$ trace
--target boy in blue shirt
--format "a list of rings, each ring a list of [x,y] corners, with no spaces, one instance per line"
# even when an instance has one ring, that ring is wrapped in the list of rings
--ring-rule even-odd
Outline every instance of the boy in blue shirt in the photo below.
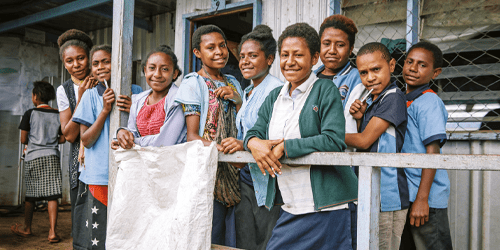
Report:
[[[408,113],[408,122],[405,140],[403,145],[402,152],[407,153],[416,153],[439,154],[447,138],[446,133],[447,112],[443,102],[429,86],[430,81],[440,75],[443,59],[442,52],[436,45],[426,42],[419,42],[411,47],[406,58],[403,69],[403,75],[406,85],[406,94]],[[404,238],[400,249],[452,249],[452,245],[447,212],[448,199],[450,194],[450,184],[446,170],[405,168],[407,177],[411,202],[404,234],[411,234]],[[413,246],[412,237],[415,243]]]
[[[79,105],[73,116],[73,121],[80,124],[80,130],[81,142],[85,147],[85,159],[84,168],[81,173],[79,178],[80,182],[79,187],[75,210],[76,229],[73,238],[77,249],[105,249],[107,212],[108,160],[109,150],[110,146],[109,141],[109,114],[115,101],[115,95],[112,89],[104,85],[104,80],[109,83],[110,74],[108,74],[108,79],[101,79],[98,77],[99,84],[95,87],[86,91],[83,95]]]
[[[374,42],[362,46],[358,53],[356,62],[362,83],[368,90],[372,91],[367,100],[362,102],[358,100],[354,101],[349,111],[356,120],[359,133],[346,134],[345,143],[349,146],[357,148],[359,152],[399,153],[403,145],[407,122],[407,114],[404,94],[396,86],[395,82],[391,83],[391,74],[394,70],[396,61],[391,57],[387,48],[382,43]],[[396,168],[381,168],[381,211],[379,219],[379,249],[399,249],[399,247],[409,205],[408,186],[404,169]]]

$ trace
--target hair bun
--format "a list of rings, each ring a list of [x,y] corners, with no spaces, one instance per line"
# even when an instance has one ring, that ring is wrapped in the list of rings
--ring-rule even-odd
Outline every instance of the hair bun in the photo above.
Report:
[[[85,32],[75,29],[70,29],[60,35],[57,42],[59,47],[60,47],[66,42],[70,40],[79,40],[85,43],[89,48],[93,48],[93,43],[91,39]]]
[[[172,50],[170,46],[168,45],[161,45],[158,47],[167,49],[169,50]]]
[[[259,25],[257,25],[252,31],[252,32],[261,33],[268,35],[271,35],[272,37],[272,30],[269,26],[261,24]]]

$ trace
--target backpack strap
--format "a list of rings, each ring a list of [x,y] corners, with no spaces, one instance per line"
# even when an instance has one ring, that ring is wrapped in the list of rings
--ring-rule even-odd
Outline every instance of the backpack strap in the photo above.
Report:
[[[76,105],[76,98],[74,90],[74,84],[72,80],[70,79],[64,83],[63,86],[64,89],[67,97],[69,101],[69,105],[71,110],[71,113],[74,113]]]

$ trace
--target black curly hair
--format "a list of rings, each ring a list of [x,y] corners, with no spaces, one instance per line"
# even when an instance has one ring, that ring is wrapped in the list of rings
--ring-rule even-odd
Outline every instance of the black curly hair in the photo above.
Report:
[[[278,43],[278,48],[280,52],[281,50],[282,44],[285,39],[291,37],[296,37],[305,39],[306,42],[310,51],[311,55],[313,55],[320,52],[320,38],[316,30],[307,23],[297,23],[289,26],[283,31],[279,38]]]
[[[213,25],[209,24],[211,25],[205,25],[200,27],[193,33],[192,40],[192,49],[196,49],[200,50],[201,38],[203,35],[215,32],[221,34],[224,40],[227,42],[227,41],[226,37],[224,33],[218,26]]]
[[[434,60],[433,63],[433,69],[440,68],[442,67],[443,63],[443,54],[440,48],[434,44],[433,44],[429,42],[422,41],[415,44],[411,47],[407,53],[408,56],[409,54],[413,49],[420,48],[424,49],[428,51],[432,54]]]
[[[37,81],[33,83],[34,87],[32,91],[33,95],[37,95],[36,96],[42,103],[47,104],[50,100],[54,100],[56,97],[56,93],[52,85],[49,83],[45,81]]]
[[[174,66],[174,71],[178,69],[178,73],[177,76],[171,82],[175,82],[182,73],[182,72],[178,64],[178,60],[175,54],[172,50],[170,46],[166,45],[160,45],[160,46],[156,48],[149,52],[141,64],[142,70],[144,74],[144,68],[147,66],[147,62],[152,54],[159,53],[163,53],[169,56]]]
[[[59,47],[59,52],[61,60],[63,60],[64,53],[66,49],[70,46],[76,46],[80,47],[85,50],[88,58],[89,56],[90,48],[92,48],[93,44],[92,40],[91,39],[85,32],[75,29],[70,29],[60,35],[57,42]]]
[[[111,45],[105,44],[101,45],[97,45],[93,46],[91,50],[90,51],[90,56],[89,60],[92,61],[92,58],[95,52],[100,51],[105,51],[111,55],[112,51],[112,49]]]
[[[347,16],[339,15],[333,15],[324,19],[324,20],[320,27],[319,34],[320,39],[325,29],[330,28],[338,29],[341,30],[347,34],[350,47],[351,49],[354,45],[355,41],[355,36],[358,31],[357,28],[352,19],[345,17]]]
[[[357,54],[357,56],[358,60],[360,56],[367,54],[371,54],[377,51],[381,52],[382,56],[388,63],[390,62],[392,58],[390,53],[387,47],[383,44],[379,42],[372,42],[362,46],[359,50]]]
[[[258,25],[249,33],[245,34],[242,38],[240,43],[238,47],[238,54],[241,50],[241,47],[246,41],[251,40],[258,42],[261,50],[265,53],[266,59],[270,55],[275,55],[277,48],[277,44],[272,34],[272,30],[269,26],[265,25]]]

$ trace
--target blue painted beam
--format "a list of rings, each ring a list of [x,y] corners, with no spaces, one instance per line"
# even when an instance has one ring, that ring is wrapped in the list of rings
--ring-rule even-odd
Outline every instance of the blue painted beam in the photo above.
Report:
[[[99,8],[93,8],[85,11],[108,19],[113,19],[113,8],[109,6],[105,5],[101,6],[97,7]],[[151,22],[149,21],[134,17],[134,26],[148,31],[149,32],[153,32],[153,26]]]
[[[418,34],[419,30],[419,12],[420,0],[407,0],[407,16],[406,37],[406,51],[408,51],[412,45],[417,43],[419,40]]]
[[[0,33],[14,29],[23,27],[44,21],[54,18],[66,15],[79,11],[84,10],[101,5],[107,3],[112,2],[112,0],[78,0],[47,10],[43,11],[27,16],[0,24]]]
[[[341,0],[330,0],[330,4],[329,2],[330,8],[329,8],[330,10],[329,15],[341,14]]]

